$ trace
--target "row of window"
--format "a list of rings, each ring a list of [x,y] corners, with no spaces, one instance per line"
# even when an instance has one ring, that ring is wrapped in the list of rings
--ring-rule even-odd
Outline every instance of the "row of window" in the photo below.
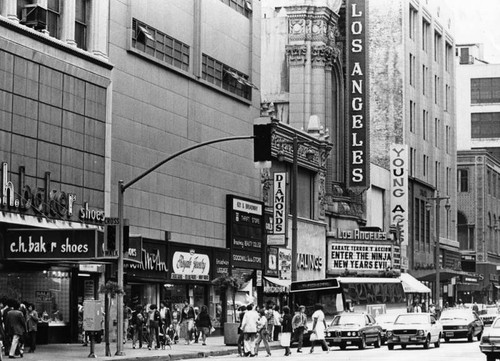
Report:
[[[219,0],[230,7],[235,10],[247,17],[251,17],[250,16],[252,12],[252,2],[248,0]]]
[[[147,54],[153,58],[161,62],[187,72],[190,70],[190,46],[150,26],[133,18],[132,27],[132,47]],[[249,81],[247,75],[232,68],[206,54],[202,54],[202,79],[223,89],[247,100],[251,100],[252,90],[255,86]]]
[[[500,180],[499,175],[488,170],[486,180],[486,190],[487,194],[496,198],[500,197]],[[458,192],[469,192],[470,187],[469,184],[469,169],[457,169],[457,188]]]
[[[450,183],[452,176],[450,167],[446,167],[445,172],[443,180],[442,178],[443,168],[441,162],[435,160],[434,167],[434,185],[437,187],[444,185],[447,193],[449,193],[450,187]],[[414,147],[410,147],[409,156],[409,175],[414,177],[417,176],[417,166],[418,158],[417,151]],[[429,155],[423,154],[421,158],[422,161],[420,171],[423,178],[430,181],[431,173],[430,174],[431,161]],[[444,180],[444,184],[441,184],[442,182]]]
[[[414,243],[417,251],[430,252],[431,248],[430,241],[430,212],[427,211],[426,206],[426,201],[421,199],[415,199],[414,214],[414,238]]]
[[[442,99],[443,95],[442,88],[441,79],[438,75],[434,75],[434,87],[433,91],[434,97],[434,104],[439,105],[443,105],[445,111],[449,111],[449,104],[451,104],[451,87],[447,84],[445,85],[444,104]],[[416,80],[416,58],[411,52],[409,55],[409,84],[414,87],[417,85]],[[423,63],[421,72],[422,76],[422,93],[424,96],[429,95],[428,90],[430,84],[429,77],[429,68]]]
[[[471,103],[473,104],[496,103],[500,103],[500,78],[472,78],[471,81]]]
[[[490,112],[486,113],[471,113],[471,138],[496,138],[500,137],[500,112]]]
[[[421,50],[426,53],[429,51],[431,35],[431,23],[426,18],[422,17],[421,26]],[[418,19],[418,10],[410,4],[409,7],[409,18],[408,25],[409,23],[408,34],[410,39],[417,42],[417,29],[419,24]],[[441,58],[443,42],[442,35],[438,31],[434,31],[434,60],[437,64],[441,62]],[[445,62],[445,70],[449,72],[453,65],[453,46],[446,41]]]
[[[445,149],[448,154],[450,153],[451,143],[450,139],[451,133],[451,128],[447,125],[445,125],[445,141],[442,145],[441,140],[441,120],[435,116],[434,121],[434,136],[433,138],[435,147],[440,148],[444,145]],[[431,125],[429,121],[429,113],[425,108],[422,112],[422,136],[423,140],[432,140],[429,132]],[[409,126],[410,132],[415,133],[416,131],[416,102],[410,100],[409,109]]]

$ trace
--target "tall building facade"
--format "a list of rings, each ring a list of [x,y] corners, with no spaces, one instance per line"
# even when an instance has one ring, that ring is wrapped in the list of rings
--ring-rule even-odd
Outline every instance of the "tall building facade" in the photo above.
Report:
[[[457,48],[457,117],[458,129],[457,133],[458,147],[457,167],[458,205],[458,237],[464,261],[469,261],[477,274],[482,275],[478,280],[474,279],[459,287],[462,298],[485,303],[496,301],[499,297],[497,290],[498,280],[497,267],[500,263],[498,245],[499,212],[498,203],[500,182],[498,170],[498,164],[500,157],[500,108],[499,104],[500,74],[500,64],[490,64],[484,59],[482,44],[459,44]]]
[[[0,20],[2,48],[0,70],[2,191],[0,296],[33,302],[43,319],[50,319],[48,331],[42,330],[38,335],[47,335],[47,342],[69,342],[78,340],[78,302],[104,297],[98,291],[100,284],[117,278],[116,255],[105,222],[116,222],[119,180],[124,181],[124,216],[129,225],[130,235],[124,268],[125,304],[130,307],[160,303],[182,304],[186,299],[196,306],[207,305],[216,327],[226,318],[222,313],[224,297],[210,281],[221,275],[233,274],[245,282],[249,291],[240,295],[248,303],[262,284],[265,221],[260,172],[254,168],[252,147],[253,121],[260,116],[260,2],[229,0],[117,1],[113,0],[35,1],[1,0]],[[212,140],[239,136],[248,138],[215,143],[181,154],[183,150]],[[28,240],[43,237],[54,228],[54,249],[48,249],[41,239],[36,245]],[[137,180],[146,171],[171,156],[171,160],[151,173]],[[13,233],[11,228],[22,228],[22,233]],[[19,237],[26,237],[26,242],[16,243]]]

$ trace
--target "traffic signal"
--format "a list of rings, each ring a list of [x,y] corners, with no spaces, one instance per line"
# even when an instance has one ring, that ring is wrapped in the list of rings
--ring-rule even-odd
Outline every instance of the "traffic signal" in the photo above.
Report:
[[[271,143],[273,124],[254,124],[254,162],[264,162],[272,160],[271,147]]]
[[[106,225],[105,228],[105,240],[106,244],[105,245],[105,249],[108,251],[114,251],[117,249],[116,246],[116,225]]]

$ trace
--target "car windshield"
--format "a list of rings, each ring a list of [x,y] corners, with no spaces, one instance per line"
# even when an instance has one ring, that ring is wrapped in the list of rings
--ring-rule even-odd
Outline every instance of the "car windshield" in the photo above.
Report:
[[[394,323],[397,324],[428,324],[429,322],[429,316],[425,314],[402,314],[397,317]]]
[[[396,314],[380,314],[382,315],[378,315],[376,318],[377,323],[393,323],[395,320],[397,316]]]
[[[441,315],[440,320],[468,320],[472,317],[469,313],[461,311],[456,310],[458,311],[451,310],[453,311],[444,311]]]
[[[486,314],[498,314],[498,309],[496,308],[486,308]]]
[[[344,325],[344,326],[349,325],[353,325],[360,326],[365,324],[365,316],[363,315],[349,315],[345,314],[347,315],[337,315],[333,320],[331,325],[333,326]]]
[[[496,318],[492,325],[491,324],[491,328],[499,328],[500,330],[500,318]]]

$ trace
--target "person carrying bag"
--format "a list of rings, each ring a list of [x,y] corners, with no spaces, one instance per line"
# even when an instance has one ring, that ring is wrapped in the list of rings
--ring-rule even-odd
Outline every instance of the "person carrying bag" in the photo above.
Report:
[[[291,354],[290,347],[291,343],[292,327],[292,317],[290,313],[290,308],[287,306],[283,306],[283,317],[281,321],[281,326],[282,330],[281,334],[280,341],[281,346],[285,348],[285,352],[284,356],[288,356]]]

